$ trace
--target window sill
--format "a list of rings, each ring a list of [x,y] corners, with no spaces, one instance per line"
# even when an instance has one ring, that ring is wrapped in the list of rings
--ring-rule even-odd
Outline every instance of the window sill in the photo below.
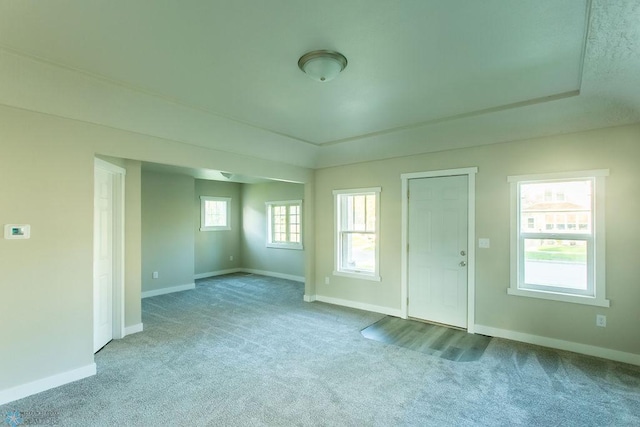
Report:
[[[224,231],[231,230],[231,227],[227,226],[225,227],[202,227],[201,226],[200,231]]]
[[[334,271],[332,275],[359,279],[380,282],[381,280],[380,276],[378,275],[366,273],[349,272],[343,271]]]
[[[552,292],[533,290],[528,290],[508,288],[507,293],[511,295],[558,301],[603,307],[610,307],[610,301],[606,299],[601,299],[592,297],[566,294]]]
[[[285,244],[267,243],[266,246],[268,248],[284,249],[295,250],[303,250],[303,246],[298,244]]]

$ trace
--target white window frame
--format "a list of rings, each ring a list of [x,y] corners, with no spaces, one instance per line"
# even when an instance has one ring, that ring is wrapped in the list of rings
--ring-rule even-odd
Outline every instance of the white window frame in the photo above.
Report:
[[[225,197],[200,196],[201,204],[201,222],[200,231],[218,231],[231,230],[230,220],[231,221],[230,215],[231,207],[231,198]],[[226,206],[226,225],[222,226],[209,226],[205,224],[206,212],[206,201],[212,201],[225,202]]]
[[[364,188],[337,190],[333,190],[334,200],[334,268],[333,275],[354,278],[373,281],[381,281],[379,270],[380,238],[380,199],[381,187]],[[342,243],[343,239],[341,238],[343,231],[341,207],[341,196],[346,195],[352,196],[359,195],[371,195],[375,195],[375,207],[376,211],[375,220],[375,232],[373,233],[375,237],[375,267],[373,272],[355,270],[342,267],[343,252]]]
[[[507,293],[512,295],[606,307],[610,307],[610,301],[606,299],[605,246],[605,178],[610,174],[608,169],[570,172],[511,176],[507,179],[510,184],[511,214],[511,225],[510,284]],[[590,237],[579,233],[553,233],[553,230],[532,234],[521,231],[520,197],[519,190],[521,184],[578,180],[592,180],[592,232]],[[563,292],[561,288],[550,290],[542,289],[524,285],[524,247],[523,242],[525,238],[534,238],[541,234],[548,235],[554,238],[565,240],[588,240],[587,269],[589,294],[580,295],[575,293]]]
[[[267,212],[267,241],[266,246],[270,248],[292,249],[297,250],[303,250],[303,243],[302,208],[302,200],[289,200],[287,201],[269,201],[265,203]],[[287,206],[286,223],[287,242],[278,242],[274,240],[273,219],[273,208],[279,206]],[[300,242],[291,242],[289,233],[290,213],[288,209],[291,206],[297,206],[299,210],[300,224]]]

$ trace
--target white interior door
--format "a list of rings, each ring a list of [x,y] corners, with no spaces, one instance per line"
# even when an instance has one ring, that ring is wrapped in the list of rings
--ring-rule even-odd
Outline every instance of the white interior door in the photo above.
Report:
[[[95,168],[94,217],[94,353],[99,350],[113,339],[113,306],[114,274],[113,228],[114,185],[113,174],[100,168]]]
[[[414,179],[409,180],[408,233],[408,313],[409,317],[465,328],[467,327],[467,277],[468,179],[466,175],[456,176]]]

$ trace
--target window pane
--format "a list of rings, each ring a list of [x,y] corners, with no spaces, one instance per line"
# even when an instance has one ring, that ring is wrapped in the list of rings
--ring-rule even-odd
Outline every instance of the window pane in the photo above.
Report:
[[[377,251],[376,232],[376,213],[378,192],[370,192],[337,194],[336,203],[337,212],[336,261],[336,267],[338,271],[360,274],[370,277],[377,273],[376,258]],[[299,224],[297,230],[301,230]]]
[[[526,183],[520,185],[520,214],[521,232],[543,232],[591,234],[592,180],[574,180],[574,181]],[[533,230],[530,226],[532,218],[535,225]],[[577,217],[581,219],[576,222]]]
[[[557,287],[561,287],[579,290],[587,290],[587,241],[577,240],[524,239],[524,285],[531,285]]]
[[[363,195],[344,195],[340,196],[341,204],[341,218],[342,230],[347,231],[375,232],[375,228],[376,214],[375,210],[376,206],[376,196],[373,194]]]
[[[371,272],[375,272],[375,235],[371,234],[357,233],[343,233],[342,236],[342,268],[345,270],[353,270]]]
[[[227,226],[227,201],[215,201],[207,200],[205,203],[205,226]]]
[[[365,204],[366,196],[362,195],[353,196],[354,203],[353,204],[354,213],[353,214],[353,228],[350,230],[359,231],[366,231],[366,227]]]
[[[300,243],[300,235],[301,231],[300,222],[300,205],[289,205],[289,242],[294,243]]]
[[[276,205],[272,207],[272,216],[273,234],[272,241],[278,243],[283,243],[287,242],[286,229],[286,206],[282,205]]]
[[[289,244],[296,244],[296,248],[301,242],[301,204],[291,202],[283,204],[276,204],[269,201],[270,226],[271,232],[267,242],[282,245],[281,247],[285,247]]]
[[[376,195],[366,195],[366,231],[371,232],[375,232],[376,210]]]

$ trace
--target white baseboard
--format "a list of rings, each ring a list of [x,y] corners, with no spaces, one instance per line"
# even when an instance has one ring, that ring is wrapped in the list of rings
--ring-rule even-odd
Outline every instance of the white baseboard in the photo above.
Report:
[[[314,300],[331,304],[349,307],[388,315],[396,317],[401,317],[401,309],[392,309],[392,308],[374,305],[353,301],[318,295],[316,295],[308,298],[314,298]],[[305,294],[305,302],[307,297]]]
[[[4,404],[66,384],[91,376],[96,375],[96,364],[92,363],[86,366],[31,382],[8,389],[0,390],[0,405]]]
[[[631,353],[578,343],[519,332],[480,325],[475,325],[475,333],[517,341],[562,350],[578,353],[582,354],[611,360],[636,365],[640,365],[640,354]]]
[[[141,323],[138,324],[126,327],[124,332],[125,332],[124,336],[125,336],[137,333],[143,331],[143,324]]]
[[[303,298],[304,301],[307,302],[312,302],[316,301],[316,295],[307,295],[305,294]]]
[[[209,272],[196,274],[194,276],[194,280],[200,279],[217,276],[236,273],[243,271],[239,268],[234,268],[232,269],[221,270]]]
[[[260,270],[243,268],[239,270],[242,272],[260,275],[273,277],[305,283],[305,278],[302,276],[298,276],[286,274],[275,272]]]
[[[141,297],[146,298],[165,294],[177,292],[194,289],[196,284],[194,283],[187,284],[169,287],[148,291],[142,292]]]

